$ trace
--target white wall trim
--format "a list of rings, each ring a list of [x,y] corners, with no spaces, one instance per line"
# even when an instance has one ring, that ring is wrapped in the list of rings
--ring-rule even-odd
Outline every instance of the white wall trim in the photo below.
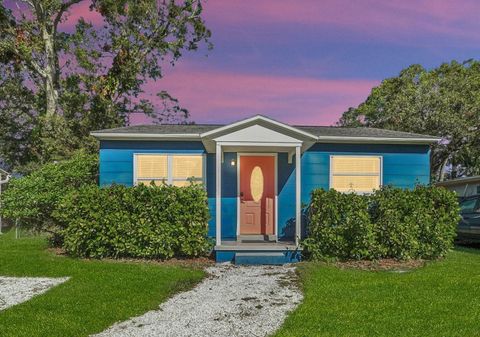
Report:
[[[295,150],[296,162],[295,167],[296,177],[295,182],[296,180],[296,219],[295,224],[296,222],[295,235],[295,244],[298,248],[301,238],[301,149],[298,145]]]

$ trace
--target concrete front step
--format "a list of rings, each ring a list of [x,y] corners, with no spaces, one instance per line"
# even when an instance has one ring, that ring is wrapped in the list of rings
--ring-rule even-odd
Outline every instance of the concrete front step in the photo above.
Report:
[[[282,265],[286,263],[294,262],[291,257],[283,252],[262,252],[259,251],[255,252],[235,252],[234,261],[235,265]]]

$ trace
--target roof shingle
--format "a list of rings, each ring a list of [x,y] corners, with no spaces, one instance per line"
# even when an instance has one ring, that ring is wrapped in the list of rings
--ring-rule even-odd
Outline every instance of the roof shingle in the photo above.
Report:
[[[427,135],[382,129],[359,127],[355,128],[351,128],[327,126],[316,126],[294,125],[292,126],[316,136],[337,137],[346,137],[399,138],[410,139],[408,138],[423,139],[437,138],[436,137]],[[95,131],[96,134],[158,134],[187,134],[198,135],[215,129],[224,126],[219,124],[172,124],[154,125],[136,125]]]

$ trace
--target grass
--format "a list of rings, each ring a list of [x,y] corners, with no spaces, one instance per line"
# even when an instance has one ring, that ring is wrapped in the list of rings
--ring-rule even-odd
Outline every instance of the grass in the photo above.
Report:
[[[445,259],[406,273],[364,271],[353,269],[340,269],[331,265],[315,263],[301,263],[298,268],[305,296],[304,302],[287,319],[275,336],[399,336],[403,337],[416,336],[480,336],[480,250],[464,248],[458,248]],[[115,322],[124,320],[155,308],[169,296],[176,292],[194,286],[204,275],[202,271],[188,268],[147,263],[127,263],[72,259],[47,252],[44,238],[31,238],[13,239],[13,233],[0,236],[0,275],[61,277],[70,276],[70,280],[33,299],[0,312],[0,333],[1,337],[20,336],[71,337],[86,336],[103,330]]]
[[[287,319],[285,323],[275,336],[399,336],[403,337],[414,336],[480,336],[480,251],[474,249],[458,248],[441,261],[429,263],[425,267],[404,273],[366,271],[351,269],[341,269],[323,264],[306,263],[299,266],[299,272],[305,296],[304,302]]]
[[[39,237],[14,239],[12,233],[0,235],[0,276],[72,277],[68,281],[30,300],[0,312],[0,333],[2,337],[18,336],[73,337],[87,336],[103,330],[115,322],[124,320],[158,307],[159,304],[174,293],[191,287],[204,277],[204,273],[200,270],[182,267],[157,265],[152,263],[134,263],[106,262],[94,260],[80,260],[56,255],[46,250],[45,240]]]

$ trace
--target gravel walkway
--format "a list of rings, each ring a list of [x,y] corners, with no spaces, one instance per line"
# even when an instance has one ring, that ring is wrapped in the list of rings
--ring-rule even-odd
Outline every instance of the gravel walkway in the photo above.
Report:
[[[68,280],[68,277],[62,278],[44,278],[22,277],[6,277],[0,276],[0,310],[3,310],[9,307],[26,301],[37,295],[42,294],[52,287],[62,283]]]
[[[228,264],[222,264],[206,269],[210,275],[205,280],[192,290],[178,294],[160,306],[159,310],[148,312],[141,316],[117,324],[95,337],[146,337],[173,336],[177,337],[188,336],[200,337],[205,336],[232,337],[249,336],[267,336],[280,327],[288,312],[294,309],[301,301],[303,297],[296,284],[295,268],[291,266],[235,266]]]

